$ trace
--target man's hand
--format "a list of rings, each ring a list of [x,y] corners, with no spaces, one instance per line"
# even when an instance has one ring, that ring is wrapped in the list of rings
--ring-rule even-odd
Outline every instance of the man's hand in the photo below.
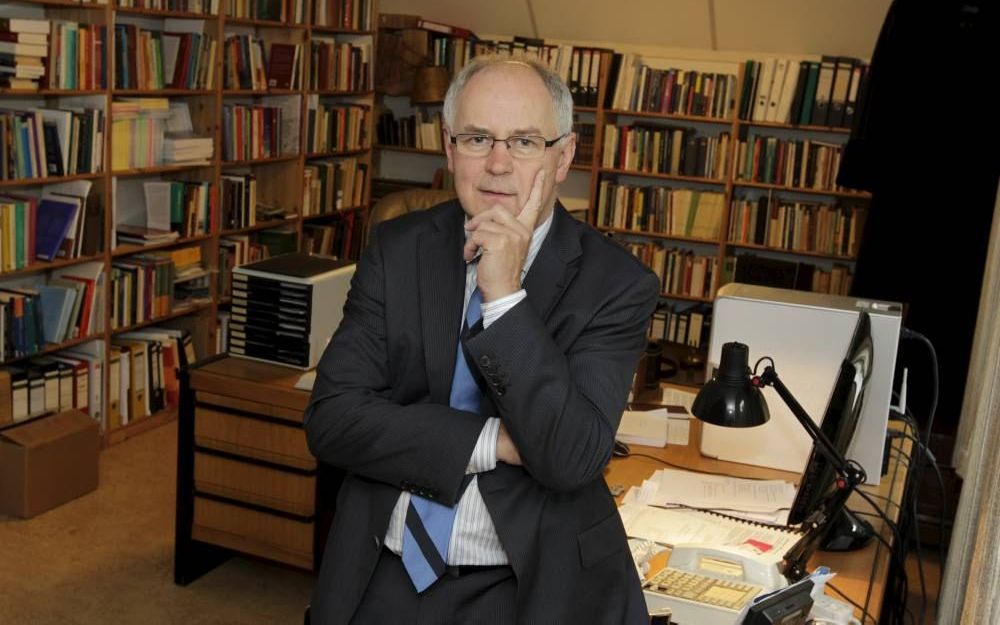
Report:
[[[485,302],[491,302],[516,292],[521,289],[521,275],[533,233],[542,209],[541,202],[545,171],[540,169],[536,174],[527,202],[516,217],[503,207],[495,206],[470,219],[464,226],[470,233],[463,251],[466,262],[472,261],[481,250],[481,255],[477,270],[477,282]]]
[[[507,464],[521,466],[522,462],[517,448],[510,437],[502,420],[498,431],[496,449],[496,460]]]

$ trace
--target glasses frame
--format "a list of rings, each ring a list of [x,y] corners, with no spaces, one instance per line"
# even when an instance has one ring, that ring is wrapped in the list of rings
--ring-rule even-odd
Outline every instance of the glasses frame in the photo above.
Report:
[[[450,143],[458,149],[458,137],[465,136],[472,136],[487,137],[492,141],[489,150],[478,156],[465,154],[465,156],[480,157],[484,157],[491,154],[497,142],[502,142],[506,145],[508,153],[512,158],[535,158],[533,157],[517,157],[511,148],[510,141],[514,139],[523,138],[530,138],[537,137],[542,139],[544,143],[544,148],[539,156],[544,155],[545,150],[551,147],[564,138],[570,135],[572,131],[560,135],[560,136],[549,141],[540,135],[512,135],[506,138],[497,138],[485,133],[459,133],[453,134],[449,133],[450,139]]]

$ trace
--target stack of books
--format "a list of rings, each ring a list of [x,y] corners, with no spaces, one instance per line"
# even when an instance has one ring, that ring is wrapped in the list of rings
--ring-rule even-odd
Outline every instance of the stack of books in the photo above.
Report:
[[[48,54],[49,34],[52,26],[48,20],[0,17],[0,88],[24,90],[37,90],[44,76]]]

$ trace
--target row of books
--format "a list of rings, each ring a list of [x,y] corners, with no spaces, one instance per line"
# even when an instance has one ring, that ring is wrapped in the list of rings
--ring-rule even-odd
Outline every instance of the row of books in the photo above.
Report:
[[[808,139],[800,140],[785,140],[777,137],[757,135],[751,132],[748,138],[739,142],[737,146],[735,169],[737,180],[757,182],[792,187],[836,191],[843,190],[836,182],[843,149],[839,144]]]
[[[178,406],[180,397],[179,370],[198,359],[189,331],[177,328],[153,326],[141,330],[121,334],[113,339],[106,370],[102,356],[103,346],[98,343],[88,343],[50,355],[33,358],[24,363],[0,369],[0,425],[73,408],[88,414],[97,421],[105,431],[110,431],[163,409]],[[108,419],[103,418],[104,386],[104,373],[108,374]]]
[[[691,251],[677,248],[669,248],[661,242],[626,242],[625,246],[635,256],[652,269],[660,279],[665,293],[698,298],[713,298],[719,277],[718,264],[718,257],[698,255]]]
[[[126,243],[144,245],[209,233],[212,221],[213,205],[213,184],[202,181],[159,180],[140,180],[122,179],[115,182],[117,244]]]
[[[0,110],[0,179],[6,180],[96,173],[102,171],[105,113],[100,109],[79,107],[68,105],[64,108],[32,108],[24,110],[12,109]]]
[[[811,263],[777,259],[750,254],[742,254],[726,258],[723,269],[724,282],[736,282],[838,295],[849,295],[853,275],[849,267],[836,263],[828,270]]]
[[[306,13],[306,8],[304,0],[229,0],[226,4],[226,17],[270,21],[278,21],[286,23],[299,24],[305,23]]]
[[[858,101],[865,91],[870,67],[858,58],[823,56],[820,61],[773,58],[761,61],[747,60],[744,69],[744,86],[740,97],[739,110],[740,119],[746,120],[849,128],[852,124]]]
[[[97,254],[102,246],[102,216],[98,199],[88,193],[91,183],[86,180],[43,187],[40,196],[7,193],[0,195],[0,271],[10,271],[25,268],[37,260],[51,261],[57,258],[75,258]]]
[[[111,326],[113,330],[128,327],[170,314],[173,309],[174,292],[173,287],[175,268],[170,252],[152,252],[130,256],[117,260],[111,266],[109,294],[111,300]]]
[[[163,154],[163,139],[168,120],[171,116],[170,103],[166,98],[132,98],[115,100],[112,104],[112,170],[117,171],[139,168],[161,166],[165,161]]]
[[[103,328],[102,313],[102,279],[100,262],[56,269],[48,275],[0,286],[0,362],[37,353],[48,344],[56,344],[92,335]]]
[[[382,145],[405,147],[427,150],[443,150],[442,135],[442,123],[440,113],[428,115],[418,110],[414,114],[397,119],[391,111],[387,111],[380,114],[376,125],[376,135],[378,143]]]
[[[635,125],[621,126],[610,124],[605,126],[604,146],[602,163],[604,167],[647,173],[694,176],[721,180],[727,175],[730,134],[724,131],[715,136],[701,136],[695,128]]]
[[[372,89],[372,47],[370,43],[354,41],[338,41],[332,37],[314,36],[311,42],[311,54],[309,84],[310,90],[365,91]]]
[[[697,349],[708,343],[712,315],[701,310],[699,306],[666,305],[657,309],[652,316],[650,321],[649,338],[655,341],[663,341],[691,346]]]
[[[795,251],[845,256],[853,256],[857,249],[865,211],[856,207],[832,205],[824,203],[781,200],[765,195],[753,200],[735,200],[732,204],[728,238],[730,242],[754,244]]]
[[[257,178],[253,173],[239,174],[225,175],[221,177],[221,216],[220,228],[224,230],[241,229],[256,225],[256,212],[258,200],[257,189]]]
[[[576,150],[573,163],[579,165],[591,166],[594,160],[596,133],[596,126],[594,123],[575,121],[573,126],[573,130],[576,135]]]
[[[88,90],[106,88],[108,71],[107,50],[108,44],[107,29],[104,25],[86,24],[55,19],[52,24],[48,69],[44,86],[51,88]]]
[[[301,85],[301,45],[276,42],[269,43],[262,39],[245,34],[232,34],[226,36],[224,57],[225,65],[225,89],[264,90],[269,88],[284,89],[298,89]]]
[[[726,196],[721,192],[659,186],[644,186],[621,184],[602,179],[599,186],[598,206],[596,224],[601,227],[625,229],[676,236],[718,240],[720,234]]]
[[[616,54],[612,55],[609,73],[607,105],[612,109],[705,117],[719,119],[728,118],[736,98],[736,76],[731,73],[690,68],[684,69],[676,67],[673,61],[648,58],[635,54]]]
[[[8,366],[0,370],[0,425],[19,422],[33,417],[75,408],[100,420],[99,410],[91,410],[91,406],[97,406],[91,400],[102,380],[100,361],[94,356],[83,351],[74,350],[30,359],[23,364]]]
[[[308,101],[306,143],[306,149],[309,154],[340,152],[365,149],[369,146],[368,131],[370,108],[366,106],[343,104],[325,104],[315,95],[310,95]]]
[[[217,43],[213,38],[198,31],[202,25],[191,26],[190,20],[166,19],[163,30],[145,30],[133,24],[115,24],[115,54],[116,68],[114,86],[119,89],[135,89],[154,90],[167,88],[178,89],[212,89],[214,84],[215,58]],[[185,28],[196,32],[181,32]]]
[[[279,106],[249,105],[233,104],[223,106],[223,159],[227,161],[238,161],[271,158],[282,155],[282,121],[283,109]]]
[[[302,205],[302,213],[304,217],[331,213],[346,209],[357,208],[363,204],[368,173],[368,165],[353,157],[327,161],[311,161],[304,167],[304,191]]]
[[[313,4],[313,25],[361,31],[369,31],[373,29],[373,0],[316,0]]]
[[[209,15],[219,15],[219,4],[220,0],[115,0],[115,5],[120,7],[135,8],[192,13],[197,13]]]

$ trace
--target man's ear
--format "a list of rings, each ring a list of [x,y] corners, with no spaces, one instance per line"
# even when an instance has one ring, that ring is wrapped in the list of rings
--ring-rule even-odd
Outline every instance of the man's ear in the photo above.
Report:
[[[453,174],[455,170],[454,165],[454,146],[451,142],[450,137],[451,137],[450,130],[446,127],[442,126],[442,140],[446,154],[448,170]]]
[[[571,132],[562,141],[563,144],[560,150],[560,154],[555,174],[555,181],[559,183],[563,182],[567,177],[570,166],[572,165],[575,154],[577,137],[575,132]]]

